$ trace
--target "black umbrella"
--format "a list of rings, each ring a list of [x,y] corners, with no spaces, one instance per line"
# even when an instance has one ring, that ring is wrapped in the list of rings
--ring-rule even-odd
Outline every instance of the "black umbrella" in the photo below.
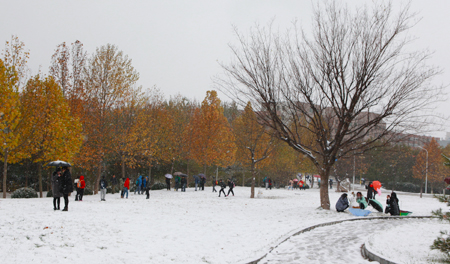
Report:
[[[51,166],[62,167],[66,166],[67,167],[71,167],[71,164],[67,162],[58,160],[57,161],[53,161],[47,164],[46,166]]]

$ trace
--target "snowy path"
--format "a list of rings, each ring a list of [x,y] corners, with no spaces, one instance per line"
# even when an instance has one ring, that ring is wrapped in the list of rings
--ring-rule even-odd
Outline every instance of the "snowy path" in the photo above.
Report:
[[[381,233],[387,233],[387,231],[414,224],[424,224],[424,219],[378,219],[372,220],[351,221],[323,227],[319,227],[313,230],[294,236],[281,244],[258,263],[356,263],[372,263],[361,256],[361,247],[368,237]],[[387,245],[393,242],[386,239],[385,244]],[[429,251],[426,247],[424,250]]]

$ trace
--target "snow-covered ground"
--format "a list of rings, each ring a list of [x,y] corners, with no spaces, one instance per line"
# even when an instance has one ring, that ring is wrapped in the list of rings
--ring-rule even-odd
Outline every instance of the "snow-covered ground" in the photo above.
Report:
[[[141,261],[147,263],[244,263],[262,256],[290,235],[306,227],[321,223],[344,219],[355,218],[350,213],[336,213],[334,206],[340,194],[330,190],[330,200],[333,207],[331,211],[318,209],[320,203],[318,189],[302,191],[268,190],[262,189],[262,198],[249,199],[250,189],[245,187],[235,187],[235,197],[219,197],[208,188],[204,191],[195,191],[191,188],[185,193],[164,190],[151,192],[151,199],[146,200],[144,195],[130,194],[129,199],[120,199],[119,195],[106,194],[106,202],[100,202],[100,196],[85,196],[83,202],[76,202],[70,197],[69,212],[53,211],[52,198],[32,199],[0,199],[0,262],[5,263],[47,263],[54,261],[61,263],[129,263]],[[420,199],[417,195],[398,193],[401,209],[413,211],[415,215],[430,215],[431,210],[446,206],[429,196]],[[323,260],[330,264],[339,251],[331,246]],[[346,228],[342,233],[336,232],[334,236],[345,236]],[[357,226],[364,224],[358,221],[348,224]],[[379,200],[384,205],[385,194]],[[358,255],[358,261],[363,259]]]

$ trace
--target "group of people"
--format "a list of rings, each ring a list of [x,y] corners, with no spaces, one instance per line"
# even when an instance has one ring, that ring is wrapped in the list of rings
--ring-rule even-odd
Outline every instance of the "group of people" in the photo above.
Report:
[[[217,183],[216,181],[214,185],[213,183],[213,192],[215,192],[215,186],[218,185],[220,186],[219,197],[221,197],[221,193],[223,193],[225,197],[229,196],[231,192],[234,197],[234,192],[233,190],[235,186],[235,183],[230,179],[227,180],[227,185],[221,178]],[[228,194],[225,194],[225,190],[227,186],[228,184],[229,189]]]
[[[399,199],[397,197],[397,193],[393,192],[387,196],[385,211],[384,212],[391,215],[396,216],[400,215]],[[381,206],[379,202],[375,200],[375,196],[372,198],[364,197],[361,192],[357,192],[356,197],[356,203],[359,209],[366,209],[368,206],[370,204],[377,209],[382,210]],[[347,193],[343,193],[336,203],[336,210],[339,212],[344,212],[350,205]]]
[[[267,177],[266,176],[263,180],[263,181],[265,184],[266,191],[268,189],[270,189],[271,191],[272,187],[273,184],[271,179]]]
[[[64,198],[64,207],[62,211],[68,211],[68,203],[69,205],[68,195],[73,192],[73,188],[72,179],[70,171],[66,165],[61,168],[57,167],[55,171],[52,175],[52,184],[53,202],[54,210],[60,210],[60,197],[63,196]]]

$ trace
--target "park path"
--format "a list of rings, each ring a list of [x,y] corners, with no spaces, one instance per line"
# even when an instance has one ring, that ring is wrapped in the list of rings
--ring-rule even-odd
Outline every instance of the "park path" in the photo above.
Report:
[[[419,221],[421,219],[372,219],[374,220],[356,221],[349,221],[327,226],[319,227],[292,237],[279,245],[263,258],[258,263],[333,263],[372,263],[362,257],[361,252],[361,247],[368,237],[374,232],[381,232],[389,229]]]

